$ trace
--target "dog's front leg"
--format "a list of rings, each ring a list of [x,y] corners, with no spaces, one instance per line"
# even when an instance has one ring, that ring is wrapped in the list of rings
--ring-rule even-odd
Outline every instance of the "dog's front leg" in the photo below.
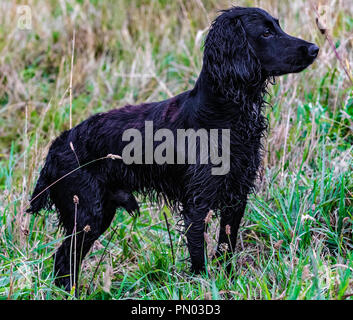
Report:
[[[233,206],[230,206],[221,211],[221,217],[219,235],[218,241],[217,256],[219,257],[221,256],[226,258],[227,261],[235,250],[238,231],[241,220],[244,214],[245,209],[246,205],[246,201],[243,201]]]
[[[207,212],[200,211],[194,208],[187,208],[189,209],[184,209],[182,213],[184,218],[185,226],[185,231],[187,239],[187,244],[191,259],[192,264],[191,269],[192,272],[198,274],[205,270],[205,258],[204,245],[205,219]]]

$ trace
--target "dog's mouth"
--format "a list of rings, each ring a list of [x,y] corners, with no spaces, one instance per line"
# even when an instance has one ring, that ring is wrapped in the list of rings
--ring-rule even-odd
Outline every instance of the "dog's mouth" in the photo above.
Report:
[[[300,72],[302,71],[313,63],[316,59],[317,55],[316,56],[308,57],[306,57],[302,59],[288,59],[285,61],[288,66],[290,73],[295,73]]]
[[[286,67],[280,70],[273,70],[269,72],[268,71],[269,75],[274,76],[279,76],[291,73],[298,73],[302,71],[312,64],[315,60],[316,59],[312,59],[312,60],[305,63],[299,63],[295,64],[291,63],[286,64]]]
[[[314,60],[313,61],[309,63],[303,64],[292,66],[292,71],[289,73],[298,73],[302,71],[308,67],[308,66],[312,64]]]

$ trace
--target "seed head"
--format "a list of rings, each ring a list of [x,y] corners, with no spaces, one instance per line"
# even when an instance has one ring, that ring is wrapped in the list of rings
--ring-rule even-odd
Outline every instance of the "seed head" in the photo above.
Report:
[[[274,248],[277,250],[281,248],[283,241],[281,238],[279,241],[278,241],[274,244]]]
[[[214,211],[210,210],[207,215],[204,221],[206,225],[207,224],[210,223],[212,218],[213,212]]]
[[[73,200],[74,203],[77,204],[79,203],[79,199],[77,195],[74,195]]]
[[[107,158],[109,158],[113,160],[122,159],[122,157],[118,155],[113,154],[109,154],[108,153]]]
[[[350,218],[348,217],[344,217],[346,218],[343,218],[342,222],[345,223],[347,223],[348,222]]]
[[[228,250],[228,244],[226,243],[221,243],[219,246],[220,251],[225,252],[229,251]]]

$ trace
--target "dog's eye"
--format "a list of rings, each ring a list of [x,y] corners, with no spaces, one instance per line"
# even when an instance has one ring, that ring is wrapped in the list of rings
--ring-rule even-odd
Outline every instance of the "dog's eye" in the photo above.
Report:
[[[273,34],[268,30],[267,30],[263,33],[263,37],[265,37],[266,38],[271,36]]]

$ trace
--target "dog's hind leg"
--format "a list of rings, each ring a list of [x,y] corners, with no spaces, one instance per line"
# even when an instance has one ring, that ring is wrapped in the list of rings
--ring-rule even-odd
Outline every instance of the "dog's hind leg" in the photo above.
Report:
[[[67,232],[67,237],[57,251],[55,259],[55,271],[57,275],[56,282],[57,286],[63,286],[69,292],[75,283],[76,289],[81,264],[83,260],[96,240],[105,232],[112,222],[116,209],[115,205],[110,204],[106,204],[103,209],[103,214],[101,219],[96,219],[87,209],[83,212],[78,212],[79,221],[77,221],[76,228],[69,232]],[[84,220],[82,217],[83,214]]]
[[[67,233],[67,236],[55,254],[55,272],[56,276],[55,283],[57,286],[61,287],[70,292],[73,286],[76,288],[75,293],[77,293],[77,286],[80,266],[82,261],[90,249],[94,242],[100,236],[100,232],[93,232],[90,226],[86,224],[86,228],[77,232]]]
[[[123,207],[131,214],[140,212],[137,202],[132,193],[120,189],[101,191],[97,182],[91,179],[89,185],[76,183],[71,185],[80,185],[84,192],[79,192],[77,198],[80,200],[75,204],[67,199],[72,199],[72,194],[67,184],[67,188],[60,187],[58,195],[60,202],[56,201],[60,214],[60,221],[65,228],[67,237],[57,251],[55,258],[56,285],[65,287],[65,290],[70,291],[73,285],[77,285],[79,270],[82,261],[89,251],[94,242],[105,232],[112,222],[117,207]]]
[[[56,285],[62,286],[69,292],[74,284],[77,289],[79,269],[82,261],[95,241],[108,227],[115,213],[115,207],[104,202],[103,193],[97,181],[93,179],[88,179],[87,175],[81,175],[71,176],[55,186],[51,192],[51,196],[59,212],[59,219],[66,232],[66,237],[65,239],[55,254],[55,263]],[[84,181],[81,177],[85,177]]]

